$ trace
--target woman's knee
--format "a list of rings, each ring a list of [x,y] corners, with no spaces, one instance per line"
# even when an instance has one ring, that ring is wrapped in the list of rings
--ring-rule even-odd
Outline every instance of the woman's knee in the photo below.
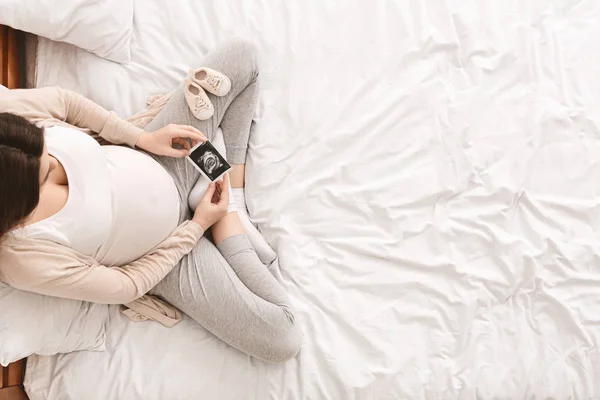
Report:
[[[271,341],[269,344],[269,352],[262,358],[266,361],[276,363],[284,362],[294,358],[300,351],[302,346],[303,336],[301,330],[296,326],[295,326],[287,332],[279,334],[276,340]]]
[[[257,59],[258,50],[255,44],[251,41],[243,38],[236,37],[230,39],[226,42],[226,46],[232,51],[246,58],[251,59]]]
[[[227,41],[224,45],[228,51],[235,55],[235,57],[241,65],[246,65],[256,75],[258,75],[258,50],[256,46],[253,42],[246,39],[240,38],[232,38]]]

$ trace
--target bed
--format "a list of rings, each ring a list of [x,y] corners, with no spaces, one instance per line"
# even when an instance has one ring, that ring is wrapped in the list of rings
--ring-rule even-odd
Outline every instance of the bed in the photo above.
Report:
[[[24,384],[30,399],[345,399],[600,399],[600,95],[600,58],[595,39],[600,33],[600,9],[592,0],[564,1],[357,2],[186,1],[136,1],[131,63],[124,65],[103,60],[71,45],[38,39],[36,86],[60,85],[80,92],[125,117],[142,108],[148,95],[166,92],[181,80],[190,66],[201,66],[203,54],[232,34],[253,40],[260,50],[262,88],[248,160],[247,195],[250,213],[278,254],[278,278],[289,292],[306,335],[300,356],[280,366],[261,363],[226,346],[188,318],[170,330],[151,322],[133,323],[122,316],[116,306],[110,310],[106,351],[28,357]]]

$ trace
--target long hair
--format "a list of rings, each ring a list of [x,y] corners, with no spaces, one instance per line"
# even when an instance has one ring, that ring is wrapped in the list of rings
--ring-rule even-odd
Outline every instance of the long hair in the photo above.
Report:
[[[7,232],[21,223],[32,213],[39,203],[40,189],[40,168],[44,145],[44,133],[42,128],[38,127],[22,117],[9,113],[0,113],[0,241]]]

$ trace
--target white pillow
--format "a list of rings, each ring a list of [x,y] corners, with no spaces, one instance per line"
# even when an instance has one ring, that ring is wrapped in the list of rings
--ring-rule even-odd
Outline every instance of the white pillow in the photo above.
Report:
[[[4,366],[33,354],[48,355],[84,350],[101,351],[105,349],[105,326],[108,316],[108,305],[98,304],[66,299],[56,298],[18,290],[0,282],[0,363]]]
[[[54,40],[66,42],[87,50],[103,58],[122,63],[130,62],[130,44],[133,27],[133,0],[0,0],[0,24],[9,26]]]
[[[6,86],[0,85],[0,91],[8,90],[8,88],[4,87]]]

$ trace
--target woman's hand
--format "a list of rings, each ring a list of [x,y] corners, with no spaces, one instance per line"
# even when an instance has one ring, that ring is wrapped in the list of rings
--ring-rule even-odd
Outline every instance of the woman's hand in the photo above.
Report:
[[[201,226],[204,231],[222,218],[227,214],[229,202],[229,190],[228,192],[229,179],[227,173],[222,180],[215,183],[211,183],[199,204],[196,208],[194,216],[192,220]]]
[[[204,142],[208,140],[204,134],[192,126],[170,124],[152,133],[147,132],[143,133],[138,139],[136,146],[153,154],[181,158],[187,156],[191,147],[186,138],[192,139],[193,146],[200,141]],[[180,144],[185,149],[177,149],[173,148],[173,144]]]

